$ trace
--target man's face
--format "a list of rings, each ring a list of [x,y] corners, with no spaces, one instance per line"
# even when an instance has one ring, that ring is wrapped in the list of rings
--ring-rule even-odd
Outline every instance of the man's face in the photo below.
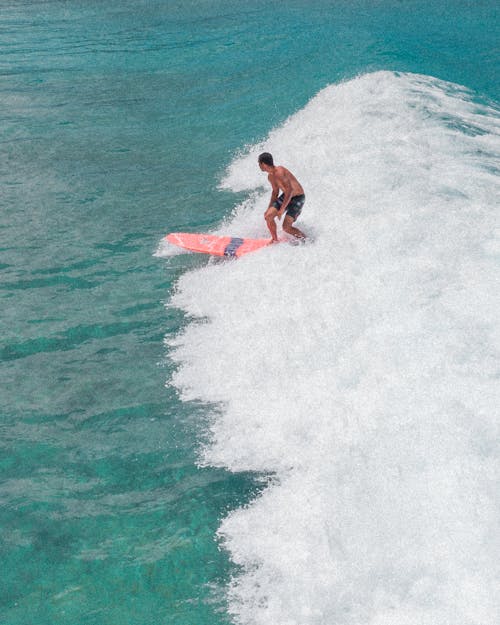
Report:
[[[268,172],[270,171],[270,166],[262,162],[259,162],[259,166],[261,170],[261,171]]]

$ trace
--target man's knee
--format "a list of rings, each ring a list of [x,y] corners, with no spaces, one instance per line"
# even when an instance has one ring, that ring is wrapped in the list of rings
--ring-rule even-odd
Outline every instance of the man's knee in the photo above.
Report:
[[[288,233],[291,233],[293,230],[293,221],[289,220],[290,219],[285,219],[283,225],[283,230]]]

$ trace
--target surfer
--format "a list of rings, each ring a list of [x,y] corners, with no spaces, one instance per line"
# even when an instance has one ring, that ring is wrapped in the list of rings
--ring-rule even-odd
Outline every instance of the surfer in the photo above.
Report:
[[[283,230],[287,233],[292,235],[298,239],[306,239],[305,234],[293,225],[300,214],[305,201],[305,196],[304,191],[301,185],[290,171],[284,167],[274,165],[273,156],[266,152],[259,155],[258,161],[260,169],[268,173],[268,179],[272,187],[272,192],[270,202],[264,216],[268,227],[272,237],[272,242],[278,242],[276,223],[275,218],[281,219],[284,213]],[[280,190],[283,192],[279,195]]]

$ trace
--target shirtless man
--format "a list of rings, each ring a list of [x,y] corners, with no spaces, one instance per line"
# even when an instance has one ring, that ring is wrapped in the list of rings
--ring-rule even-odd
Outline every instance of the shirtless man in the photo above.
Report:
[[[260,169],[268,173],[268,179],[272,187],[272,193],[269,205],[264,216],[271,234],[273,242],[278,242],[276,223],[275,218],[281,219],[282,215],[286,212],[283,224],[283,230],[288,233],[299,239],[305,239],[304,233],[292,225],[300,214],[305,201],[305,195],[302,187],[295,177],[289,170],[282,166],[275,166],[273,160],[271,153],[261,153],[258,159]],[[281,195],[278,194],[281,189]]]

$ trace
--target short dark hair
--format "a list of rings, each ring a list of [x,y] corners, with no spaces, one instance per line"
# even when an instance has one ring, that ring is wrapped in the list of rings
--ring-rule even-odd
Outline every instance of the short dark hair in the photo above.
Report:
[[[273,157],[270,153],[266,152],[259,154],[258,163],[263,163],[269,166],[274,166]]]

